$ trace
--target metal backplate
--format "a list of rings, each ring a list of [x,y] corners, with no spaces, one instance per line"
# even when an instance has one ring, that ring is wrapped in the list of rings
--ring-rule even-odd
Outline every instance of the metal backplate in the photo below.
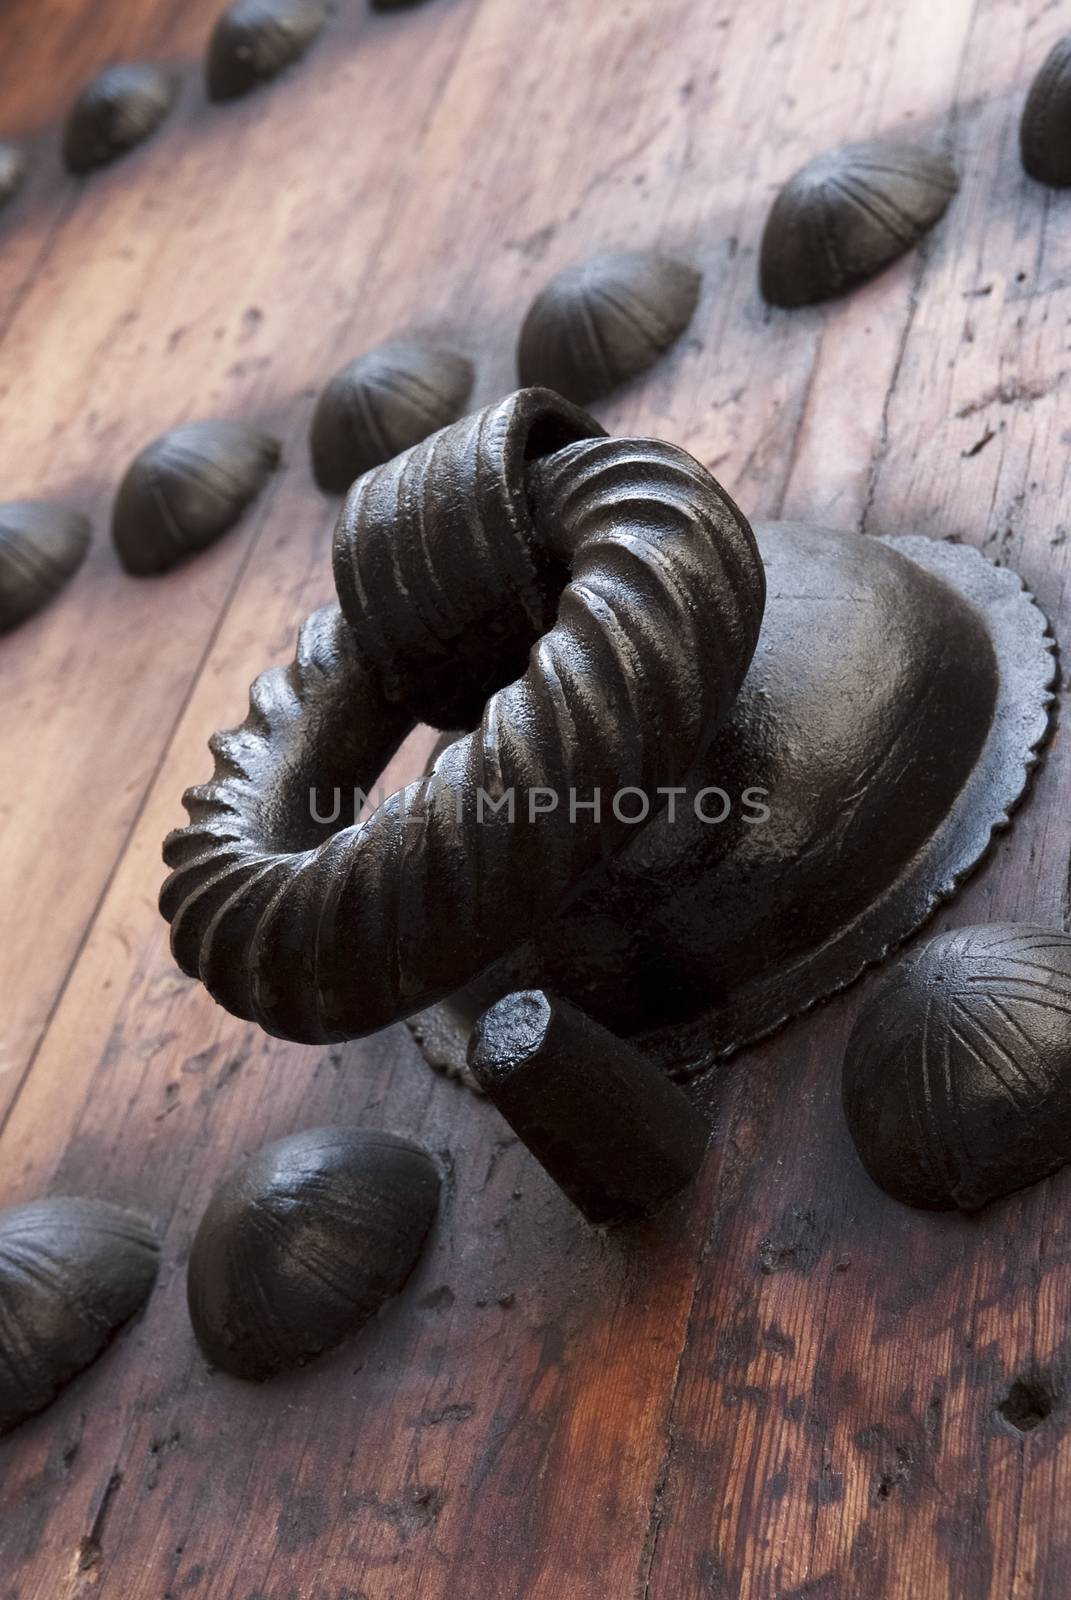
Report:
[[[543,986],[571,1000],[678,1076],[694,1075],[846,986],[919,928],[979,862],[1021,798],[1050,727],[1055,650],[1045,619],[1015,573],[995,567],[970,546],[913,537],[880,540],[784,522],[755,528],[767,573],[768,601],[758,650],[735,708],[694,775],[666,774],[666,784],[689,784],[674,811],[638,830],[635,842],[537,935],[450,1000],[409,1020],[430,1064],[462,1076],[470,1026],[483,1007],[514,987]],[[720,825],[699,819],[693,801],[700,790],[716,787],[729,797],[731,812]],[[769,819],[760,824],[742,796],[765,790]],[[708,798],[702,809],[717,816],[725,802]]]

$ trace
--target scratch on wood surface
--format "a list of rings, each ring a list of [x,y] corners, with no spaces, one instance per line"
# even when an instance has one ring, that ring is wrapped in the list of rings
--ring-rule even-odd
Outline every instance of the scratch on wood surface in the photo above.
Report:
[[[1030,406],[1059,389],[1067,377],[1066,369],[1049,379],[1033,381],[1011,381],[999,384],[978,399],[965,405],[956,412],[956,417],[962,420],[994,406]]]
[[[123,1473],[116,1467],[109,1475],[101,1491],[89,1530],[80,1540],[73,1561],[68,1587],[68,1600],[78,1600],[98,1586],[100,1579],[100,1567],[103,1559],[105,1529],[123,1480]]]

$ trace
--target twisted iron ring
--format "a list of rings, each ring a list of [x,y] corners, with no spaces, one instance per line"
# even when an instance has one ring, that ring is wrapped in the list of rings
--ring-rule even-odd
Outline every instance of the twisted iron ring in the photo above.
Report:
[[[593,420],[548,391],[526,390],[445,430],[356,482],[336,528],[334,566],[341,607],[319,611],[301,629],[296,660],[256,679],[245,724],[213,738],[214,778],[183,797],[191,821],[164,842],[170,874],[160,897],[178,964],[230,1011],[281,1037],[312,1044],[358,1038],[450,994],[527,937],[636,832],[614,813],[490,809],[479,799],[547,789],[584,798],[634,785],[648,793],[686,778],[737,695],[755,648],[766,594],[761,560],[746,520],[707,472],[681,449],[650,439],[609,440]],[[417,721],[469,729],[439,754],[430,776],[387,798],[366,820],[341,828],[317,821],[308,799],[313,786],[369,787]]]

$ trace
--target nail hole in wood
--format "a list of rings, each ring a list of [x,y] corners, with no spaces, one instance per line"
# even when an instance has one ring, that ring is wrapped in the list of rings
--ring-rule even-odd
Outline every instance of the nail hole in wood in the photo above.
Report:
[[[1015,1381],[1011,1386],[1006,1397],[997,1406],[998,1413],[1006,1423],[1020,1433],[1030,1432],[1046,1420],[1055,1408],[1056,1398],[1043,1380],[1035,1378],[1022,1378]]]

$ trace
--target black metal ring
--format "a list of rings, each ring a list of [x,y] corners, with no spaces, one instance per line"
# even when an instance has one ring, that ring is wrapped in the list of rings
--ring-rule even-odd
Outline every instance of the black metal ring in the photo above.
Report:
[[[546,391],[522,391],[366,475],[351,490],[336,532],[335,571],[342,609],[318,612],[303,627],[296,660],[257,679],[244,725],[211,741],[217,767],[211,783],[186,793],[190,824],[168,836],[164,854],[172,872],[160,897],[177,961],[231,1011],[282,1037],[317,1044],[369,1033],[454,991],[527,937],[637,831],[608,809],[534,811],[527,799],[536,788],[585,798],[629,785],[651,792],[686,778],[735,699],[755,649],[766,594],[762,564],[748,523],[710,475],[687,452],[655,440],[606,438],[596,423]],[[317,822],[308,801],[313,786],[368,789],[409,729],[420,719],[472,727],[438,755],[430,779],[387,798],[365,821],[339,829]]]

